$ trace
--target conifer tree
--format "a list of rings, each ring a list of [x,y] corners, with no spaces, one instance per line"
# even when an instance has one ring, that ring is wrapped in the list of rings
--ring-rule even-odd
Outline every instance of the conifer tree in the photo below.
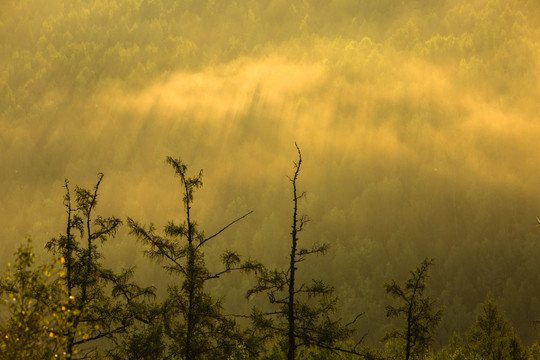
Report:
[[[219,277],[233,270],[241,270],[249,267],[251,263],[242,263],[237,252],[229,251],[222,255],[223,269],[212,273],[205,265],[203,247],[214,239],[230,226],[248,216],[250,212],[236,219],[211,236],[205,236],[193,219],[191,211],[194,197],[194,191],[202,186],[202,171],[190,178],[187,173],[187,166],[179,159],[167,157],[167,163],[173,168],[175,173],[180,179],[183,195],[182,200],[185,212],[185,220],[180,224],[170,221],[165,227],[163,235],[157,235],[153,225],[146,227],[128,217],[128,222],[132,233],[148,247],[146,254],[151,258],[162,264],[169,273],[182,279],[180,285],[169,285],[168,296],[162,306],[164,332],[167,339],[167,349],[166,358],[191,360],[198,359],[225,359],[236,351],[237,343],[241,340],[234,321],[223,315],[221,301],[211,296],[205,289],[206,282]]]
[[[247,292],[247,297],[260,293],[266,293],[270,305],[276,309],[267,313],[254,307],[251,317],[254,327],[259,331],[261,336],[267,339],[275,338],[282,343],[282,352],[288,360],[298,359],[298,349],[302,347],[316,347],[333,352],[347,353],[366,357],[370,356],[367,352],[361,353],[358,347],[359,343],[347,348],[342,345],[342,341],[349,340],[356,330],[353,326],[358,317],[348,323],[343,323],[341,319],[333,319],[331,315],[337,311],[337,299],[334,295],[334,288],[319,280],[313,280],[312,284],[298,283],[297,274],[299,264],[306,260],[307,256],[314,254],[325,254],[328,248],[327,244],[317,245],[307,248],[301,247],[299,235],[309,220],[306,215],[299,215],[299,201],[304,197],[306,193],[299,193],[297,188],[302,162],[302,156],[299,147],[295,143],[298,154],[298,161],[293,164],[295,169],[293,177],[289,179],[292,185],[292,198],[293,204],[289,259],[289,265],[286,270],[270,269],[263,267],[257,268],[255,272],[257,284]]]
[[[439,323],[442,316],[443,310],[437,307],[437,301],[424,294],[427,286],[428,273],[429,267],[433,264],[433,260],[425,258],[421,265],[411,272],[411,278],[408,279],[402,287],[393,280],[385,284],[386,291],[395,299],[399,301],[399,305],[389,305],[386,307],[387,313],[387,317],[402,317],[406,320],[404,325],[391,331],[385,335],[384,340],[397,339],[403,343],[405,360],[414,359],[419,359],[426,352],[433,341],[433,334]]]
[[[526,360],[526,352],[520,340],[512,326],[506,318],[495,301],[490,297],[488,297],[477,316],[475,322],[467,332],[468,350],[472,356],[487,360]]]
[[[75,198],[73,202],[67,179],[65,183],[66,193],[64,199],[67,217],[65,233],[49,241],[46,246],[49,251],[61,256],[64,260],[65,277],[63,278],[69,299],[69,326],[64,334],[66,338],[68,358],[75,358],[76,348],[84,344],[84,357],[98,356],[97,347],[90,344],[95,341],[108,339],[115,346],[119,340],[119,336],[123,334],[133,325],[135,320],[145,321],[144,298],[153,296],[153,289],[140,287],[131,281],[133,269],[124,270],[120,273],[104,268],[101,262],[102,255],[98,249],[101,244],[114,237],[122,221],[115,217],[94,216],[94,212],[98,202],[98,191],[104,175],[99,173],[97,182],[92,191],[79,187],[75,187]],[[79,330],[85,328],[84,333]]]

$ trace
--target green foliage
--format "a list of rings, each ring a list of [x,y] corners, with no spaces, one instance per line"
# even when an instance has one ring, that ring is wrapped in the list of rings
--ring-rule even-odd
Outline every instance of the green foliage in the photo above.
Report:
[[[68,181],[64,181],[66,192],[64,199],[67,217],[66,233],[50,240],[46,245],[47,249],[57,255],[62,256],[65,275],[62,279],[71,300],[69,319],[70,325],[63,334],[67,347],[67,357],[73,357],[79,347],[96,357],[100,356],[96,346],[91,347],[90,343],[107,339],[112,344],[118,343],[118,335],[127,333],[136,321],[148,322],[149,307],[143,300],[154,295],[153,288],[143,288],[132,282],[133,269],[128,269],[118,273],[103,267],[101,260],[103,256],[99,250],[99,245],[114,237],[121,223],[119,219],[112,217],[95,216],[94,211],[97,205],[99,187],[104,175],[100,173],[93,191],[78,187],[75,188],[75,201],[72,202]],[[102,343],[100,349],[109,350]],[[74,232],[79,232],[78,238]],[[113,350],[117,347],[113,345]]]
[[[122,341],[109,355],[112,359],[119,360],[123,359],[144,360],[152,360],[164,358],[165,352],[164,331],[162,321],[155,317],[150,324],[143,324],[138,326],[126,336],[122,337]]]
[[[419,267],[410,272],[411,276],[402,286],[398,284],[393,280],[385,284],[386,291],[395,299],[399,301],[399,306],[388,305],[386,309],[387,317],[393,317],[404,318],[404,324],[386,334],[383,340],[396,339],[400,352],[389,355],[396,358],[403,357],[407,360],[412,359],[419,359],[428,351],[430,346],[433,341],[434,333],[441,319],[443,311],[437,305],[437,301],[424,294],[427,286],[428,272],[429,267],[433,264],[434,261],[426,258]]]
[[[226,359],[229,360],[249,360],[250,356],[249,357],[249,352],[245,346],[241,344],[238,343],[234,349],[232,350],[232,354]]]
[[[527,360],[539,360],[540,358],[540,345],[537,340],[535,343],[530,346],[527,350],[527,354],[528,354]]]
[[[490,296],[483,304],[474,322],[467,332],[465,342],[458,334],[454,334],[450,340],[448,345],[444,347],[435,355],[430,357],[430,359],[439,360],[467,360],[471,359],[494,360],[530,360],[538,358],[538,343],[533,344],[528,350],[524,348],[519,337],[508,320],[507,320],[497,304]]]
[[[525,360],[527,357],[521,341],[495,301],[490,297],[487,298],[478,314],[475,322],[467,333],[468,348],[471,355],[482,359],[497,360]]]
[[[84,95],[107,80],[119,79],[133,85],[141,84],[154,77],[161,77],[177,69],[190,70],[228,61],[307,36],[326,38],[347,38],[354,41],[370,38],[384,45],[387,49],[427,54],[428,58],[453,63],[459,66],[461,79],[473,86],[483,86],[496,92],[516,88],[532,70],[529,60],[535,57],[530,41],[536,35],[525,15],[536,16],[527,7],[514,1],[512,7],[501,1],[484,1],[474,5],[460,2],[451,7],[440,3],[439,9],[424,3],[398,4],[382,0],[374,4],[366,2],[273,1],[267,4],[248,0],[224,4],[207,1],[198,6],[182,1],[169,2],[136,0],[105,3],[98,1],[83,2],[66,6],[59,0],[51,1],[47,10],[33,0],[26,0],[17,5],[5,5],[4,13],[8,15],[0,25],[11,30],[11,36],[4,39],[2,61],[7,63],[5,94],[4,100],[10,102],[6,110],[13,114],[19,104],[23,109],[39,106],[31,104],[32,97],[36,97],[51,83],[60,88],[74,88],[77,94]],[[402,24],[402,13],[410,13],[408,23]],[[474,65],[476,59],[486,66],[482,69]],[[517,52],[523,56],[510,59],[508,55]],[[497,75],[488,79],[482,74],[486,72]],[[505,69],[514,76],[505,75]]]
[[[467,348],[464,343],[462,338],[459,334],[455,333],[450,337],[448,345],[444,347],[435,355],[431,357],[435,360],[466,360],[470,358],[470,355]]]
[[[163,235],[157,235],[152,224],[147,229],[128,217],[128,222],[132,233],[147,246],[146,255],[162,264],[166,270],[180,281],[180,285],[168,285],[168,295],[160,309],[163,319],[163,333],[165,337],[164,343],[166,347],[165,358],[182,359],[211,359],[241,356],[238,343],[241,337],[234,321],[223,315],[221,301],[213,297],[205,291],[205,285],[208,280],[215,279],[233,270],[241,270],[250,265],[241,264],[239,255],[229,250],[222,257],[224,269],[213,274],[205,266],[203,246],[233,224],[249,214],[243,216],[230,223],[212,236],[206,237],[191,217],[191,212],[194,190],[202,186],[202,170],[195,177],[187,177],[187,167],[181,160],[168,157],[167,162],[179,177],[183,193],[182,201],[184,205],[186,217],[185,221],[179,225],[170,220],[165,227]],[[131,356],[136,356],[136,352]]]
[[[69,358],[66,353],[68,344],[64,335],[72,326],[71,317],[71,301],[62,282],[62,277],[66,275],[59,270],[57,264],[35,265],[35,256],[29,239],[27,244],[18,249],[14,265],[8,264],[8,269],[0,281],[0,292],[2,304],[8,312],[2,312],[2,319],[0,327],[0,358],[8,360],[28,360]]]

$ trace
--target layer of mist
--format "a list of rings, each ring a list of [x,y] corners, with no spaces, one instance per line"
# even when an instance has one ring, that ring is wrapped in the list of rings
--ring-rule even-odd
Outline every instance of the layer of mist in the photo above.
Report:
[[[463,331],[472,323],[476,308],[491,293],[528,343],[539,336],[531,321],[540,317],[538,262],[540,251],[536,214],[540,213],[540,120],[539,116],[540,14],[533,1],[456,1],[434,6],[431,2],[355,1],[238,1],[228,5],[205,2],[177,2],[170,7],[160,1],[86,2],[69,5],[61,1],[38,5],[39,1],[6,1],[0,12],[0,158],[0,221],[1,255],[6,263],[28,234],[39,247],[64,229],[63,184],[66,177],[73,186],[92,187],[99,171],[105,173],[98,212],[162,226],[182,215],[179,184],[165,163],[166,155],[182,158],[194,173],[204,168],[204,186],[195,196],[194,213],[199,225],[209,233],[250,210],[256,211],[221,237],[206,257],[211,265],[226,247],[274,266],[287,263],[292,198],[289,180],[297,142],[305,158],[299,186],[308,193],[301,210],[312,219],[300,240],[309,244],[327,242],[331,247],[328,255],[303,264],[304,277],[321,277],[336,286],[346,315],[365,311],[359,327],[376,344],[389,326],[383,312],[388,300],[382,285],[390,278],[405,279],[409,270],[427,256],[436,258],[430,291],[447,307],[439,337],[446,340],[453,331]],[[120,267],[137,264],[140,281],[165,287],[158,266],[143,258],[141,245],[124,229],[104,250],[107,263]],[[249,278],[236,276],[215,286],[233,312],[247,311],[249,306],[235,284],[249,285]]]

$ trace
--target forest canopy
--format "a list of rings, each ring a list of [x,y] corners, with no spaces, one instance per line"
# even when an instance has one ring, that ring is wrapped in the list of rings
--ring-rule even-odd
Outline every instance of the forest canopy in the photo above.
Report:
[[[100,207],[105,216],[130,217],[156,223],[182,212],[182,202],[169,201],[176,185],[162,159],[175,153],[197,168],[203,168],[211,184],[202,189],[193,212],[204,229],[218,229],[224,220],[255,209],[255,213],[241,225],[224,234],[221,242],[212,245],[216,254],[229,247],[281,268],[286,262],[289,215],[288,184],[292,145],[297,140],[304,156],[302,187],[307,193],[304,210],[312,219],[303,236],[330,245],[327,256],[318,260],[305,280],[316,277],[335,285],[344,317],[363,312],[357,326],[367,331],[366,341],[376,345],[392,326],[385,317],[386,294],[382,284],[393,278],[402,283],[408,271],[427,257],[437,259],[430,280],[430,291],[445,307],[434,346],[443,346],[455,331],[465,335],[489,293],[498,303],[526,345],[539,339],[534,321],[540,318],[538,262],[540,251],[536,217],[540,212],[540,141],[540,9],[535,1],[501,0],[448,1],[284,0],[193,1],[133,0],[122,1],[4,0],[0,5],[0,210],[1,257],[6,264],[27,235],[31,235],[37,252],[64,227],[63,179],[89,188],[99,171],[108,175],[101,192]],[[148,262],[124,226],[105,246],[104,261],[115,269],[137,264],[136,278],[145,285],[158,285],[161,274]],[[249,279],[232,278],[209,290],[225,297],[224,306],[240,312],[242,305],[230,295],[233,284],[249,288]]]

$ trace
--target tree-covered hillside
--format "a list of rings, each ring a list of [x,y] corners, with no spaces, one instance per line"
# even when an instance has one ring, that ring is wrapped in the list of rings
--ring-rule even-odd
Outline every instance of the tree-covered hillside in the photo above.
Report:
[[[63,180],[89,187],[100,170],[107,175],[99,205],[105,216],[128,217],[158,224],[183,210],[181,202],[170,200],[176,186],[163,162],[166,155],[179,154],[188,163],[204,169],[208,181],[193,212],[205,229],[218,229],[224,220],[255,209],[253,216],[224,235],[211,254],[230,248],[282,269],[287,263],[290,206],[287,177],[294,140],[301,146],[305,162],[301,184],[306,191],[305,212],[312,219],[303,236],[330,245],[328,256],[306,265],[305,282],[315,276],[335,285],[345,317],[365,311],[358,324],[368,343],[376,345],[392,325],[385,317],[386,296],[383,284],[390,279],[401,279],[425,257],[436,258],[429,290],[446,308],[434,345],[445,345],[454,331],[465,334],[489,293],[500,305],[527,345],[539,338],[534,321],[540,317],[539,234],[535,217],[540,213],[540,117],[540,9],[535,1],[501,0],[447,1],[283,0],[194,1],[130,0],[122,1],[4,0],[0,5],[0,231],[3,262],[7,262],[28,233],[38,249],[64,228]],[[104,246],[104,259],[113,269],[138,264],[136,279],[159,287],[162,274],[144,259],[141,248],[123,227],[115,239]],[[225,296],[224,304],[232,313],[247,310],[236,287],[249,288],[249,279],[233,277],[211,287],[212,293]],[[220,260],[209,255],[209,265]]]

